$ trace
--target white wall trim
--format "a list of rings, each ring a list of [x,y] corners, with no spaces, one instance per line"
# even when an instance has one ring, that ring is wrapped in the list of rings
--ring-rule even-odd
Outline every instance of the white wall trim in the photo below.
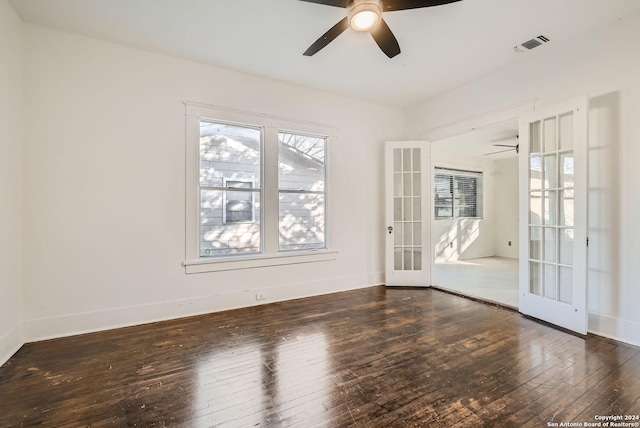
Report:
[[[496,125],[518,119],[522,114],[529,113],[535,110],[535,98],[524,102],[498,109],[442,125],[431,129],[423,130],[418,133],[418,138],[434,141],[461,134],[472,130]]]
[[[640,323],[623,319],[589,312],[588,315],[588,332],[594,334],[636,346],[640,346]]]
[[[31,342],[95,332],[179,318],[247,307],[276,302],[316,296],[369,287],[368,275],[363,274],[313,282],[298,283],[263,289],[251,288],[229,293],[209,295],[187,299],[81,313],[25,321],[25,340]],[[267,300],[256,301],[256,291],[266,292]]]
[[[0,338],[0,366],[7,362],[25,343],[23,333],[23,323],[18,323]]]
[[[385,285],[385,273],[386,272],[382,271],[381,272],[377,272],[371,273],[368,274],[368,284],[371,286]]]

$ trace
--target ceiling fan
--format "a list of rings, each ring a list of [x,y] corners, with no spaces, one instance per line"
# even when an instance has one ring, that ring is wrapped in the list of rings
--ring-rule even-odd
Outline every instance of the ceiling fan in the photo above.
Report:
[[[509,147],[509,149],[501,150],[488,153],[487,152],[484,156],[492,155],[502,153],[504,153],[515,149],[516,153],[519,153],[519,143],[515,144],[517,145],[499,144],[492,144],[492,146],[501,147]],[[515,135],[516,140],[519,140],[519,135]],[[497,140],[500,141],[502,140]]]
[[[303,55],[312,56],[325,47],[332,41],[350,27],[357,31],[370,33],[380,48],[389,58],[393,58],[401,52],[398,42],[387,24],[382,17],[382,12],[387,12],[436,6],[457,2],[462,0],[301,0],[307,2],[337,7],[346,8],[347,16],[331,28],[308,48]]]

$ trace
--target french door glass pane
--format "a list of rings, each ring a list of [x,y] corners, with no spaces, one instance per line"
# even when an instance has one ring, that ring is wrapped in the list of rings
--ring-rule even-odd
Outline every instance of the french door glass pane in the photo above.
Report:
[[[535,260],[542,260],[542,227],[530,227],[529,258]]]
[[[418,197],[414,198],[413,209],[413,219],[417,221],[422,219],[421,218],[421,198]]]
[[[402,174],[400,173],[394,173],[393,185],[394,189],[394,196],[398,197],[402,196]]]
[[[421,194],[421,174],[419,173],[413,173],[413,196],[420,196]]]
[[[402,169],[402,156],[401,149],[393,149],[393,171],[396,172],[400,172]]]
[[[556,137],[556,118],[552,117],[544,120],[544,152],[551,152],[557,150]]]
[[[543,195],[544,211],[544,225],[557,225],[556,219],[557,201],[557,191],[545,191]]]
[[[544,155],[544,188],[548,189],[557,188],[557,158],[555,154]]]
[[[542,225],[542,217],[543,213],[542,204],[542,192],[536,191],[530,193],[530,214],[529,223],[532,225]]]
[[[530,262],[530,282],[529,293],[537,295],[542,295],[542,264],[538,262]]]
[[[530,124],[530,153],[541,153],[541,124],[540,120]]]
[[[421,234],[422,232],[421,223],[417,222],[413,224],[413,245],[418,246],[422,245]]]
[[[574,187],[574,156],[572,151],[567,153],[562,153],[560,156],[560,187],[569,188]]]
[[[573,229],[559,229],[559,255],[560,259],[559,262],[564,265],[573,266],[573,253],[574,237],[574,233]]]
[[[404,198],[403,202],[404,206],[403,216],[402,217],[403,221],[411,221],[413,212],[412,205],[412,198]]]
[[[556,262],[556,228],[544,228],[544,261],[549,262]]]
[[[573,148],[574,142],[573,129],[574,123],[573,116],[573,112],[569,112],[560,116],[559,121],[559,127],[560,148],[561,150]]]
[[[414,270],[421,270],[422,268],[422,253],[420,249],[414,249]]]
[[[403,245],[406,246],[410,246],[413,244],[412,239],[413,233],[413,229],[411,223],[407,223],[403,224]]]
[[[411,171],[412,167],[411,158],[411,149],[406,148],[408,149],[402,149],[403,153],[403,171],[408,172],[406,171]]]
[[[394,222],[394,245],[397,246],[401,246],[402,244],[402,235],[403,237],[402,230],[402,223],[398,222]]]
[[[545,297],[553,300],[557,300],[557,295],[556,272],[556,264],[544,264],[544,295]]]
[[[564,303],[572,304],[573,290],[573,281],[572,268],[564,267],[559,267],[559,300]]]
[[[394,270],[402,270],[403,265],[402,262],[402,250],[399,248],[395,248],[394,251]],[[400,149],[395,149],[398,150]]]
[[[560,210],[560,226],[574,226],[574,194],[573,190],[566,190],[561,192]]]
[[[421,170],[420,150],[420,149],[414,148],[413,151],[413,171],[416,172],[422,171]]]
[[[411,183],[412,185],[411,174],[412,173],[404,173],[403,176],[403,196],[411,196],[412,192]]]
[[[402,198],[400,198],[396,197],[395,199],[394,197],[394,210],[393,219],[396,220],[400,220],[402,217]]]
[[[412,261],[412,257],[413,253],[410,249],[406,249],[403,251],[404,255],[404,267],[403,265],[404,270],[412,270],[413,265]]]
[[[541,156],[537,155],[530,156],[529,163],[530,183],[529,187],[531,190],[542,189],[542,160]]]

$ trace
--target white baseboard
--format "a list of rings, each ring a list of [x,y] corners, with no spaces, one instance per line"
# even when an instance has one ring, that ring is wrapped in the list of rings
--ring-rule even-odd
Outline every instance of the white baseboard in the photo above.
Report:
[[[0,366],[1,366],[8,361],[10,357],[14,355],[25,343],[23,333],[23,323],[18,323],[6,333],[0,337]]]
[[[588,331],[591,333],[640,347],[640,323],[599,314],[593,313],[588,313]]]
[[[26,342],[32,342],[143,324],[258,305],[315,296],[368,287],[374,285],[369,280],[370,274],[353,276],[321,281],[292,284],[267,289],[247,289],[225,294],[215,294],[189,299],[118,308],[25,321],[24,328]],[[266,292],[267,299],[256,301],[256,291]]]
[[[368,284],[371,286],[384,285],[385,283],[385,273],[383,272],[375,272],[377,273],[372,273],[368,274]]]

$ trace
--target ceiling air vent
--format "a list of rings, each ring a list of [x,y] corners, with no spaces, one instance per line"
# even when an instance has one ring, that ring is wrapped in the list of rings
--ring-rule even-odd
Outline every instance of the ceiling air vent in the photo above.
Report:
[[[540,35],[535,38],[527,41],[526,41],[519,45],[514,47],[514,51],[521,53],[531,50],[541,45],[550,41],[545,35]]]

